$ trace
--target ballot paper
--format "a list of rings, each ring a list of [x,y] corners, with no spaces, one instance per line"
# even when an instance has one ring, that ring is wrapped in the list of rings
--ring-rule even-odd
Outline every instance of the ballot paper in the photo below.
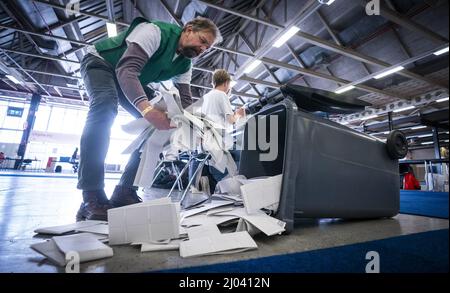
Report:
[[[234,205],[232,206],[228,206],[220,207],[208,210],[206,213],[207,216],[214,216],[216,214],[228,211],[232,211],[234,209]]]
[[[141,243],[141,252],[163,251],[175,250],[179,250],[180,244],[180,243],[185,240],[181,239],[174,239],[167,243]]]
[[[242,196],[245,208],[248,214],[256,213],[259,209],[270,207],[276,211],[280,200],[281,187],[282,183],[282,174],[275,176],[262,179],[249,180],[250,182],[240,186]]]
[[[49,261],[58,266],[64,267],[66,264],[65,254],[60,251],[53,239],[50,239],[50,240],[33,244],[30,246],[32,249],[46,257]]]
[[[55,226],[38,228],[34,230],[35,233],[44,234],[55,235],[59,235],[78,230],[98,225],[104,225],[108,223],[104,221],[88,220],[85,221],[77,222],[72,224]]]
[[[179,237],[179,216],[177,210],[177,204],[162,199],[135,204],[108,210],[109,230],[109,244],[113,245],[126,244],[134,242],[149,242],[175,238]]]
[[[237,195],[241,195],[241,191],[240,188],[242,184],[240,180],[246,180],[245,176],[241,175],[237,175],[235,176],[228,176],[220,181],[216,186],[216,193],[224,194]]]
[[[53,240],[60,251],[66,255],[70,252],[76,252],[79,256],[80,262],[85,262],[94,260],[113,256],[113,252],[112,248],[99,241],[96,236],[89,233],[82,233],[78,234],[63,236],[57,236],[53,237]]]
[[[151,123],[145,119],[143,118],[139,118],[121,126],[122,130],[127,133],[130,134],[136,135],[140,134],[149,127],[151,126]]]
[[[141,148],[144,143],[156,130],[147,120],[143,118],[140,118],[135,121],[139,120],[143,120],[146,121],[149,125],[149,127],[139,134],[138,137],[133,140],[122,152],[122,154],[130,154],[134,152],[136,150]]]
[[[97,234],[108,235],[109,231],[108,225],[106,222],[97,225],[79,228],[76,229],[76,232],[87,232]]]
[[[69,256],[75,252],[78,254],[80,262],[85,262],[94,260],[113,256],[113,250],[108,246],[99,241],[98,236],[88,233],[77,234],[64,236],[56,236],[44,242],[32,244],[30,247],[34,250],[48,258],[53,264],[60,266],[65,266],[67,262],[70,258],[65,256]]]
[[[246,231],[253,237],[254,236],[262,232],[250,223],[245,220],[246,219],[240,218],[237,225],[235,232]]]
[[[235,220],[239,219],[239,217],[231,215],[219,215],[207,216],[206,213],[200,213],[202,214],[197,214],[181,220],[180,225],[184,227],[188,227],[206,225],[210,224],[219,225]]]
[[[253,249],[257,249],[257,244],[245,230],[241,232],[209,235],[202,237],[191,239],[180,243],[180,257],[189,257],[214,254],[229,253]]]
[[[171,134],[174,130],[155,130],[151,136],[147,139],[143,146],[140,159],[140,163],[137,171],[133,185],[147,188],[151,187],[152,182],[155,169],[159,160],[159,154],[163,151],[164,147],[169,141]]]
[[[280,234],[285,231],[285,227],[286,223],[282,221],[267,215],[262,211],[258,211],[254,213],[250,214],[247,213],[245,208],[238,207],[231,211],[227,211],[220,213],[215,214],[216,216],[220,215],[235,216],[243,219],[251,224],[259,230],[268,236],[272,236],[275,235]]]
[[[207,203],[202,206],[195,208],[194,208],[187,210],[181,211],[180,215],[182,219],[185,218],[207,211],[211,209],[212,209],[229,205],[232,205],[233,203],[229,201],[212,201],[209,203]]]
[[[217,225],[209,223],[199,226],[192,227],[186,229],[187,231],[188,236],[189,240],[205,237],[211,237],[220,235],[221,233],[217,226]]]

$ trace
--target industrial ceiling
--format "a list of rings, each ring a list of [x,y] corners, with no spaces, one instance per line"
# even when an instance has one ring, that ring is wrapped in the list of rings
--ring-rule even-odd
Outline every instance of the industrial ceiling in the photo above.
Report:
[[[368,102],[373,105],[361,113],[328,116],[332,120],[383,138],[389,129],[389,119],[395,128],[405,130],[412,146],[423,147],[430,141],[432,131],[439,131],[440,145],[448,145],[448,82],[449,62],[448,55],[449,3],[445,0],[385,0],[373,16],[366,8],[377,1],[355,0],[225,0],[221,1],[153,0],[13,0],[0,2],[0,98],[28,100],[32,93],[40,93],[47,103],[88,106],[88,101],[79,72],[80,62],[86,51],[86,47],[107,36],[106,21],[115,22],[119,32],[125,30],[134,17],[142,16],[152,20],[161,20],[182,25],[199,14],[212,19],[220,29],[224,41],[194,61],[192,88],[194,97],[200,97],[211,88],[211,72],[217,68],[226,68],[236,81],[231,98],[232,105],[240,106],[286,83],[299,85],[336,92]],[[273,46],[274,42],[294,25],[300,29],[285,44],[278,48]],[[247,72],[251,64],[258,64],[253,71]],[[378,75],[396,72],[381,79]],[[441,49],[445,53],[437,54]]]

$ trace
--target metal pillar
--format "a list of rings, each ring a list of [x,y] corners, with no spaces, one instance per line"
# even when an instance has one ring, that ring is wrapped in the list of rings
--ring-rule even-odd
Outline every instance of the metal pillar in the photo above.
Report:
[[[392,116],[392,112],[390,112],[392,111],[388,112],[388,121],[389,131],[392,131],[394,129],[393,124]]]
[[[20,144],[17,153],[19,159],[15,161],[14,169],[18,170],[22,164],[25,154],[30,134],[33,128],[35,120],[35,115],[40,103],[41,99],[41,95],[37,94],[33,94],[31,99],[30,106],[27,117],[26,124],[25,124]]]
[[[439,140],[438,127],[436,127],[436,126],[432,128],[433,139],[433,143],[435,156],[436,159],[441,159],[440,148]],[[436,164],[436,171],[440,174],[442,174],[442,164],[438,164],[440,163]]]

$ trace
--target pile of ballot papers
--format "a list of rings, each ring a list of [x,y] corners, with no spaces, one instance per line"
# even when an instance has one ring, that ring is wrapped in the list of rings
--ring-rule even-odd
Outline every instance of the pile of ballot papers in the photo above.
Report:
[[[180,210],[180,202],[174,202],[169,198],[162,198],[108,210],[108,222],[100,221],[85,221],[67,225],[41,228],[35,230],[36,233],[52,236],[51,239],[31,245],[31,248],[45,256],[56,265],[66,266],[68,258],[66,254],[76,252],[79,256],[79,262],[85,262],[113,256],[113,249],[104,243],[111,245],[130,245],[140,247],[140,252],[148,252],[174,250],[178,250],[181,257],[189,257],[229,253],[235,253],[258,248],[252,237],[257,234],[261,233],[267,236],[278,235],[285,231],[285,223],[271,216],[278,206],[282,175],[272,177],[248,179],[242,176],[229,177],[220,182],[210,201],[186,210]]]

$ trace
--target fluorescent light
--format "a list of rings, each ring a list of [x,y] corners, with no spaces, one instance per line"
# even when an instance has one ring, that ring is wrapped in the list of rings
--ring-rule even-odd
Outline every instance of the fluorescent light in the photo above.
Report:
[[[247,74],[253,71],[256,67],[262,63],[261,60],[256,60],[252,62],[244,71],[245,74]]]
[[[444,140],[444,142],[448,143],[449,142],[448,138],[447,140]]]
[[[78,89],[80,87],[76,84],[74,84],[66,83],[67,87],[69,87]]]
[[[449,47],[446,47],[446,48],[439,50],[433,53],[434,55],[438,56],[443,54],[449,52]]]
[[[335,90],[336,95],[337,94],[340,94],[351,90],[355,88],[355,86],[351,85],[346,87],[345,87]]]
[[[433,144],[435,142],[423,142],[420,144],[425,145]]]
[[[113,37],[117,36],[117,28],[115,23],[106,22],[107,31],[108,35],[108,37]]]
[[[330,5],[334,2],[336,1],[334,0],[330,0],[327,2],[323,4],[325,4],[329,6]]]
[[[278,48],[282,46],[285,43],[301,29],[297,28],[299,27],[293,26],[278,39],[272,46]]]
[[[7,78],[16,84],[21,84],[21,82],[15,77],[11,75],[6,75]]]
[[[342,125],[347,125],[350,123],[348,121],[344,121],[339,123]]]
[[[402,70],[405,68],[401,66],[400,66],[393,68],[377,75],[373,77],[376,79],[380,79],[387,76]]]
[[[382,134],[386,135],[390,133],[390,131],[386,131],[382,133]]]
[[[418,138],[422,138],[429,137],[433,136],[433,134],[423,134],[425,135],[421,135],[415,136]]]
[[[364,117],[359,120],[367,120],[371,119],[376,118],[379,116],[377,115],[369,115],[371,116]]]
[[[409,128],[412,130],[416,130],[425,128],[428,126],[417,126]]]
[[[436,100],[437,103],[444,102],[449,100],[449,97],[445,97],[447,98],[443,98]]]
[[[404,111],[409,110],[416,108],[414,107],[416,106],[408,106],[408,107],[397,109],[392,112],[396,113]]]

